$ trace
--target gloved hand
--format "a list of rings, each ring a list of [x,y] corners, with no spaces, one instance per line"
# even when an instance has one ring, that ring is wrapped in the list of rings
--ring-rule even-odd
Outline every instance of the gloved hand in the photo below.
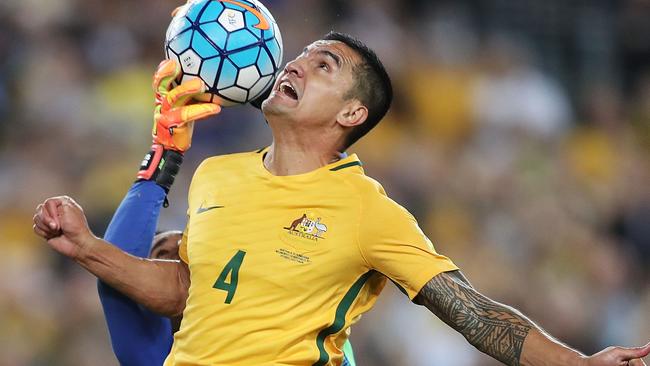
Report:
[[[221,107],[214,103],[202,103],[188,104],[194,98],[204,93],[207,88],[201,79],[195,78],[185,82],[178,86],[171,88],[173,82],[181,72],[180,65],[174,60],[163,60],[154,75],[153,86],[155,93],[155,99],[154,122],[152,132],[154,144],[160,144],[166,149],[173,150],[183,153],[190,147],[193,130],[193,122],[217,114],[221,111]]]
[[[183,160],[183,154],[191,145],[194,121],[218,114],[222,110],[219,105],[212,103],[191,103],[193,98],[205,92],[207,86],[198,78],[192,79],[172,88],[173,81],[177,78],[181,71],[180,65],[175,60],[164,60],[159,65],[154,75],[153,82],[153,87],[155,94],[154,122],[152,131],[153,143],[151,150],[144,158],[137,176],[138,180],[153,180],[168,191],[171,186]]]

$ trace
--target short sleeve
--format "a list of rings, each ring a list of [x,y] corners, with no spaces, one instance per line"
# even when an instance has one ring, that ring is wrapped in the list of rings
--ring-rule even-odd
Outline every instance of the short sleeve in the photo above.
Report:
[[[197,204],[195,198],[197,194],[195,191],[195,187],[199,186],[198,182],[201,176],[202,169],[205,163],[205,160],[197,168],[190,183],[188,190],[188,200],[187,219],[187,223],[182,235],[182,237],[179,246],[179,256],[184,263],[189,264],[187,244],[189,232],[190,223],[190,219],[192,215],[192,212],[195,212]]]
[[[187,237],[188,237],[187,233],[188,229],[187,226],[186,226],[183,232],[182,237],[180,241],[179,248],[179,256],[181,260],[187,264],[189,264],[188,256],[187,251]]]
[[[365,201],[362,205],[359,236],[359,244],[362,255],[371,268],[382,273],[399,286],[401,290],[407,294],[410,299],[414,298],[428,281],[440,273],[459,269],[448,257],[437,253],[433,245],[420,228],[414,217],[405,209],[386,196],[378,193],[375,197]]]

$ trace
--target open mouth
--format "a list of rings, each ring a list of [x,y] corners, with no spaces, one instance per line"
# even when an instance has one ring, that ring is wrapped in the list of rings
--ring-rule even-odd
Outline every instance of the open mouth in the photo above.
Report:
[[[279,91],[283,94],[294,100],[298,100],[298,95],[296,91],[292,85],[287,81],[283,81],[279,86]]]

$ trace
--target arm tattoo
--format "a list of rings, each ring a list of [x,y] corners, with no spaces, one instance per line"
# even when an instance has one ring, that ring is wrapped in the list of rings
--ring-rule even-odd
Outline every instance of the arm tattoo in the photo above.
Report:
[[[422,289],[413,301],[426,307],[447,324],[460,333],[474,346],[481,351],[508,365],[519,365],[524,341],[530,330],[536,326],[517,311],[509,307],[496,302],[475,291],[459,271],[453,271],[439,274],[430,280]]]

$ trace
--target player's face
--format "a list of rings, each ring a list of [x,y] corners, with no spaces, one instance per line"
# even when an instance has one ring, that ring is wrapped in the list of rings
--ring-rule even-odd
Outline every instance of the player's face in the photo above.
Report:
[[[181,238],[182,234],[174,231],[175,232],[164,232],[155,236],[153,241],[153,245],[150,254],[149,258],[160,259],[179,260],[178,249],[178,245]]]
[[[263,105],[263,110],[270,122],[272,116],[281,116],[283,120],[287,119],[303,124],[313,125],[332,123],[347,101],[346,96],[354,83],[353,69],[361,60],[360,56],[353,50],[342,42],[321,40],[311,44],[295,59],[287,64],[276,80],[272,92]]]

